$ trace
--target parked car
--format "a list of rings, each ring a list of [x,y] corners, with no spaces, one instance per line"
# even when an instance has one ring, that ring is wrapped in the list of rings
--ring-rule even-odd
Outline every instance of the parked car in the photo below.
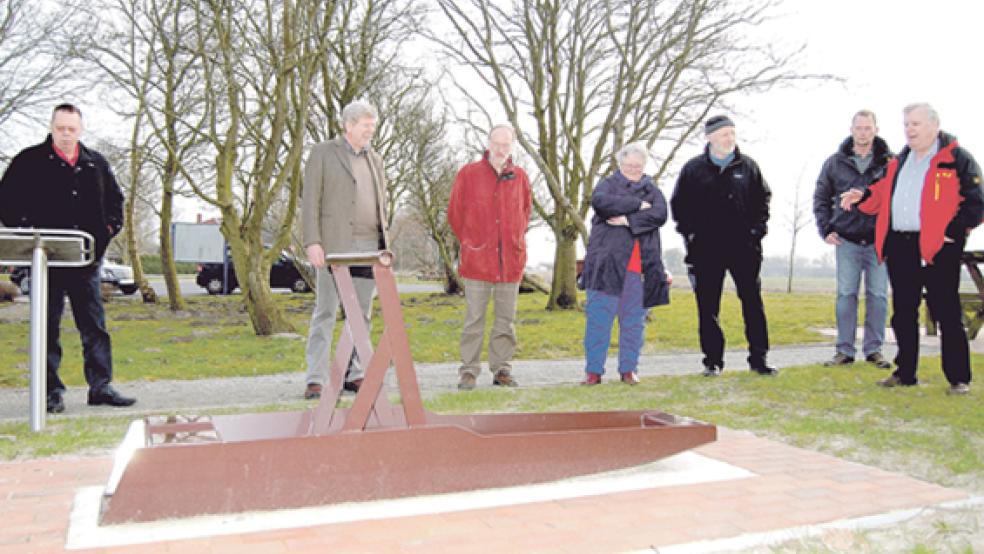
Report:
[[[101,280],[103,284],[108,284],[118,289],[125,295],[131,295],[135,293],[138,288],[134,280],[132,267],[108,260],[104,260],[101,269]],[[23,294],[26,295],[30,293],[30,267],[17,267],[10,275],[10,280],[18,286]]]
[[[280,256],[271,267],[270,274],[270,288],[288,288],[297,293],[310,292],[310,288],[294,264],[293,256],[286,252],[282,252]],[[223,263],[204,263],[199,265],[195,282],[210,294],[223,294]],[[228,270],[229,285],[227,291],[231,293],[234,289],[238,288],[239,284],[233,264],[229,261]]]

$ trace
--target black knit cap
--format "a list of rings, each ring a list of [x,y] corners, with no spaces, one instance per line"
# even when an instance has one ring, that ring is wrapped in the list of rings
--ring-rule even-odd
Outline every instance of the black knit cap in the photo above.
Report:
[[[704,131],[705,135],[708,135],[721,128],[730,126],[731,127],[735,126],[734,122],[726,115],[717,115],[711,117],[706,121]]]

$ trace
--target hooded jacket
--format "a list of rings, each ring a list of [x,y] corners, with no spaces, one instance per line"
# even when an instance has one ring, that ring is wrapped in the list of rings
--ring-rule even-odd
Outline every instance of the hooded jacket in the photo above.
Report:
[[[6,226],[77,230],[88,232],[95,240],[94,266],[99,263],[110,241],[123,227],[123,195],[108,163],[102,155],[79,142],[79,158],[73,167],[55,153],[50,133],[44,142],[21,151],[11,162],[0,181],[0,219]]]
[[[959,146],[955,137],[941,131],[937,138],[939,147],[937,154],[931,159],[929,168],[926,173],[920,200],[920,230],[919,245],[922,259],[929,265],[942,247],[945,237],[962,242],[971,230],[980,224],[984,211],[984,196],[981,189],[981,169],[972,156]],[[885,176],[867,189],[857,207],[863,212],[876,215],[875,245],[880,260],[884,260],[884,244],[891,226],[892,197],[896,186],[899,168],[912,152],[907,145],[895,159],[889,163]]]
[[[854,154],[854,139],[850,136],[841,143],[837,151],[825,161],[817,181],[814,196],[814,213],[817,226],[821,238],[826,238],[831,232],[836,232],[839,237],[858,244],[872,245],[875,237],[875,218],[857,210],[844,211],[840,206],[840,195],[851,189],[865,190],[873,183],[884,176],[886,167],[893,155],[883,138],[875,136],[872,147],[872,160],[864,172],[859,172],[853,158]]]
[[[664,196],[648,175],[633,184],[617,169],[614,174],[601,180],[594,188],[591,201],[594,212],[582,276],[582,284],[585,289],[601,291],[611,296],[621,296],[628,263],[636,240],[639,241],[642,266],[643,290],[643,304],[646,308],[669,303],[669,288],[661,255],[661,243],[659,229],[667,220],[667,204]],[[622,215],[626,216],[629,226],[609,225],[607,219]],[[642,201],[650,202],[651,208],[639,211]]]
[[[761,239],[766,235],[771,192],[756,162],[735,148],[733,160],[725,167],[718,166],[711,159],[708,144],[703,153],[689,160],[682,169],[671,199],[671,205],[678,232],[684,237],[690,263],[697,262],[705,256],[713,256],[736,247],[750,246],[761,252]]]
[[[485,152],[483,159],[466,165],[459,170],[453,185],[448,207],[448,221],[461,246],[460,253],[459,273],[464,278],[496,283],[521,281],[527,259],[525,235],[531,212],[531,190],[527,174],[508,158],[500,174],[496,173]]]

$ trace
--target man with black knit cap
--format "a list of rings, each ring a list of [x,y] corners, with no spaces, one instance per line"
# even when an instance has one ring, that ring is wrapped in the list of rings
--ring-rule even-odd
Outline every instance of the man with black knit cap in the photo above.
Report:
[[[718,115],[707,120],[704,130],[708,143],[703,153],[687,162],[680,173],[671,201],[673,217],[684,240],[698,308],[700,345],[703,353],[704,376],[713,377],[721,374],[724,366],[725,338],[719,322],[720,303],[725,272],[730,273],[741,302],[749,353],[747,360],[752,371],[760,375],[773,376],[779,371],[768,364],[766,359],[769,348],[768,329],[761,296],[760,272],[762,260],[761,240],[766,235],[771,193],[755,161],[740,152],[736,145],[735,124],[728,116]]]
[[[862,353],[868,362],[881,369],[891,369],[891,363],[882,355],[887,315],[888,275],[884,264],[879,262],[874,246],[875,232],[875,217],[855,210],[843,210],[840,206],[840,194],[853,188],[864,189],[884,175],[886,166],[892,158],[892,154],[883,138],[879,137],[875,114],[868,110],[860,110],[853,117],[849,136],[843,141],[837,151],[826,160],[817,181],[814,196],[814,209],[815,219],[821,238],[836,249],[837,298],[836,302],[837,338],[834,356],[823,364],[828,367],[854,364],[856,353],[856,332],[858,316],[858,303],[862,274],[865,282],[865,315]]]

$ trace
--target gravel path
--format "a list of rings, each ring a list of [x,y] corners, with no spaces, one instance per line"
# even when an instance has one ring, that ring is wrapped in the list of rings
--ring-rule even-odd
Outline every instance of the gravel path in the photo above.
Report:
[[[56,417],[109,414],[115,415],[169,412],[174,413],[202,413],[216,408],[266,405],[300,400],[305,385],[303,372],[298,372],[266,376],[207,379],[190,381],[180,380],[141,381],[119,383],[118,387],[123,393],[138,397],[138,403],[129,408],[89,407],[85,405],[86,387],[71,387],[65,396],[66,412]],[[578,383],[583,377],[583,358],[552,360],[521,360],[514,362],[513,372],[522,387],[541,387]],[[701,369],[701,355],[695,351],[642,356],[640,360],[640,376],[694,374]],[[421,393],[426,396],[457,390],[457,363],[421,363],[416,366]],[[769,353],[769,362],[781,368],[819,362],[828,358],[834,353],[830,344],[778,347]],[[25,388],[2,388],[0,392],[0,420],[27,419],[29,412],[29,391]],[[29,317],[29,305],[26,298],[0,306],[0,321],[26,321]],[[735,350],[725,353],[726,371],[746,371],[746,352]],[[921,355],[933,355],[940,351],[937,337],[923,337]],[[889,328],[884,354],[891,360],[896,350]],[[971,344],[975,351],[984,352],[984,334]],[[487,373],[479,378],[479,388],[491,386],[491,375]],[[395,380],[391,371],[386,381],[391,390],[395,390]],[[303,348],[303,343],[298,340],[298,348]],[[605,379],[616,378],[610,373]]]

